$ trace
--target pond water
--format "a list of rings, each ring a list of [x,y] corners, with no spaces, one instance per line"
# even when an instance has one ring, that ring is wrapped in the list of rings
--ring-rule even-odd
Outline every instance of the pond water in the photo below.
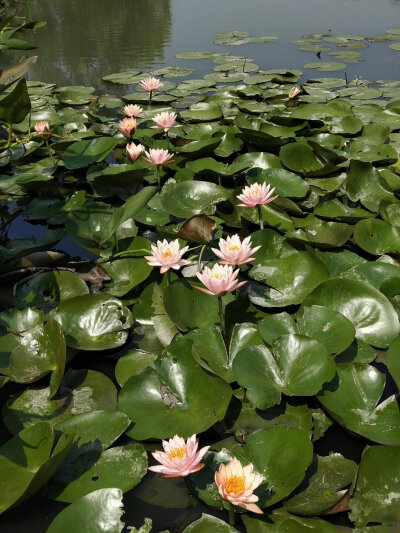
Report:
[[[262,69],[279,68],[302,68],[304,64],[318,60],[315,53],[299,51],[291,41],[313,32],[368,36],[384,33],[400,24],[400,0],[394,0],[252,0],[201,0],[121,0],[114,2],[106,0],[23,0],[23,14],[32,19],[46,20],[47,26],[30,38],[38,47],[39,60],[31,72],[31,78],[63,85],[91,85],[100,90],[115,92],[115,86],[102,82],[101,77],[112,73],[136,68],[143,70],[169,65],[194,66],[198,69],[193,76],[199,77],[211,67],[207,61],[191,62],[174,58],[175,53],[196,50],[227,51],[252,58]],[[370,43],[368,47],[357,51],[362,52],[362,62],[347,66],[347,75],[350,80],[357,74],[370,80],[399,78],[400,56],[385,43]],[[277,41],[236,46],[213,45],[214,33],[233,30],[248,31],[254,36],[267,35],[277,36]],[[336,61],[328,52],[321,53],[321,60]],[[304,75],[315,76],[316,71],[306,70]],[[331,44],[331,51],[342,50]],[[331,74],[343,76],[342,72]]]

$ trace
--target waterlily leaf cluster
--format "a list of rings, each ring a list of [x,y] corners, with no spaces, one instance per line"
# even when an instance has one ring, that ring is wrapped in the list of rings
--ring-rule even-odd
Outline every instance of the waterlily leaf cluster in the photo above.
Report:
[[[250,61],[224,52],[181,53],[180,58],[213,60],[216,66],[201,79],[176,80],[192,73],[191,69],[169,67],[148,73],[136,71],[106,75],[103,80],[132,87],[125,96],[98,95],[93,87],[60,87],[42,82],[26,82],[22,74],[0,93],[0,118],[3,128],[0,159],[0,281],[3,298],[0,319],[0,377],[3,424],[8,432],[1,448],[0,512],[10,512],[39,491],[48,498],[69,504],[48,526],[47,533],[64,532],[65,522],[76,532],[122,533],[122,493],[152,491],[164,506],[169,483],[147,473],[149,454],[163,439],[196,435],[210,448],[204,458],[204,467],[190,477],[194,496],[216,511],[228,508],[215,487],[214,476],[220,465],[236,458],[244,465],[251,463],[266,480],[256,491],[263,516],[242,513],[235,526],[208,513],[181,528],[184,532],[287,531],[334,532],[340,520],[355,531],[382,531],[399,525],[400,414],[397,395],[400,382],[400,200],[400,82],[323,78],[301,79],[302,71],[281,69],[263,71]],[[215,264],[219,239],[237,234],[257,248],[251,261],[240,266],[241,289],[215,297],[196,290],[200,283],[196,273]],[[158,240],[189,246],[184,267],[162,275],[146,258]],[[253,184],[269,184],[279,197],[259,207],[239,207],[238,194]],[[157,167],[139,156],[133,163],[125,151],[128,141],[150,149],[168,150],[174,159]],[[44,231],[39,238],[8,239],[9,226],[19,217]],[[355,36],[308,36],[300,46],[335,43],[347,49],[364,40]],[[143,109],[130,136],[118,127],[126,104],[139,104]],[[234,45],[272,40],[239,32],[217,34],[218,45]],[[167,132],[153,127],[156,114],[177,112],[177,124]],[[151,97],[138,83],[148,75],[160,77],[163,86]],[[48,122],[50,134],[40,134],[31,127],[42,120]],[[65,252],[66,236],[80,251],[79,258]],[[342,436],[357,444],[358,458],[348,452]],[[148,520],[138,531],[149,532],[152,524]]]

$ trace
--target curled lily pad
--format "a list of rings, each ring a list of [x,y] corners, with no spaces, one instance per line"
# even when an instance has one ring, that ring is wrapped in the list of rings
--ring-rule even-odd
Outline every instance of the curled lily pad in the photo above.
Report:
[[[119,346],[126,341],[128,334],[125,330],[129,329],[133,321],[130,311],[117,299],[106,294],[89,294],[82,296],[78,296],[65,301],[58,306],[54,316],[55,320],[61,325],[66,337],[67,346],[88,350],[108,349]]]
[[[42,420],[54,425],[71,416],[95,410],[114,410],[116,405],[116,390],[111,380],[101,373],[90,370],[68,370],[61,383],[57,397],[52,400],[49,387],[35,388],[26,388],[20,395],[10,398],[3,408],[3,422],[12,433],[16,433],[25,427],[29,427]]]

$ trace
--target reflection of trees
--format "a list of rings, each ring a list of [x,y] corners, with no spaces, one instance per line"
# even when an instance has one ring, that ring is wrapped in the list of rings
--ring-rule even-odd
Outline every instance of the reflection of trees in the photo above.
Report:
[[[32,72],[32,78],[63,84],[101,86],[101,76],[123,70],[148,68],[157,62],[162,62],[164,45],[170,42],[171,17],[169,0],[25,0],[23,14],[30,20],[46,20],[47,26],[36,33],[35,39],[38,49],[39,60]]]

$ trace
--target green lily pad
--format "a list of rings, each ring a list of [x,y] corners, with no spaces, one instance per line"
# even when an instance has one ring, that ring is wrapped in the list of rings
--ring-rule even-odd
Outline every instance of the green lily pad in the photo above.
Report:
[[[73,143],[64,151],[63,158],[64,164],[67,169],[72,170],[83,168],[89,166],[91,163],[103,161],[110,153],[116,145],[116,140],[109,137],[101,137],[91,140],[83,140]]]
[[[183,530],[183,533],[239,533],[236,529],[225,522],[216,517],[203,513],[200,519],[193,522]]]
[[[250,299],[253,303],[267,307],[280,307],[293,304],[301,303],[307,294],[313,291],[314,288],[329,278],[329,273],[327,267],[319,260],[306,252],[299,252],[283,258],[274,260],[266,260],[253,267],[250,272],[250,276],[254,279],[263,282],[270,287],[254,286],[252,285],[249,290],[249,295]]]
[[[400,442],[400,416],[399,407],[394,395],[379,403],[385,384],[385,377],[375,368],[370,365],[354,363],[344,363],[337,366],[338,378],[317,396],[324,407],[333,418],[349,430],[378,443],[398,446]]]
[[[243,448],[235,449],[235,453],[241,460],[243,456],[243,465],[248,458],[254,465],[256,470],[266,478],[267,486],[271,491],[266,500],[262,503],[262,507],[271,506],[280,501],[292,492],[302,481],[305,471],[312,461],[312,445],[306,432],[297,428],[280,426],[275,426],[259,430],[246,437],[246,444]]]
[[[227,199],[227,192],[221,187],[211,182],[194,181],[186,181],[175,183],[168,183],[163,189],[161,196],[161,201],[164,208],[168,213],[174,216],[187,219],[195,215],[205,214],[210,215],[215,213],[215,205],[218,203]]]
[[[285,531],[285,533],[337,533],[337,528],[330,523],[317,518],[306,518],[289,514],[283,509],[279,509],[267,516],[268,521],[262,521],[251,518],[247,515],[243,515],[242,519],[246,526],[247,533],[275,533],[279,531]]]
[[[400,251],[400,229],[392,226],[386,222],[374,218],[359,221],[354,228],[354,240],[361,248],[369,253],[376,255],[381,255],[390,252],[394,253]]]
[[[111,380],[101,373],[90,370],[70,370],[64,376],[56,399],[51,399],[49,387],[35,388],[26,388],[20,395],[10,398],[3,408],[3,421],[10,432],[14,434],[24,428],[35,424],[41,419],[52,425],[56,425],[70,416],[97,410],[114,410],[116,405],[116,390]]]
[[[343,63],[324,61],[320,61],[318,62],[314,62],[303,65],[303,68],[308,69],[316,69],[320,72],[330,72],[342,70],[346,68],[346,65]]]
[[[319,342],[301,335],[291,334],[281,336],[276,339],[271,347],[272,353],[264,346],[255,346],[243,349],[236,356],[232,364],[232,369],[235,377],[240,385],[246,387],[248,399],[259,409],[265,409],[275,404],[280,403],[281,393],[291,396],[311,396],[317,393],[322,387],[323,383],[330,381],[335,374],[335,365],[329,357],[328,352]],[[250,359],[252,362],[251,369],[248,364]]]
[[[367,283],[350,279],[331,279],[320,285],[304,300],[304,305],[321,305],[332,309],[341,313],[352,322],[356,329],[356,338],[378,347],[387,347],[397,337],[399,330],[398,317],[388,299],[378,290]]]
[[[122,506],[122,490],[115,488],[106,488],[97,490],[72,503],[72,504],[60,512],[51,523],[46,533],[63,533],[65,530],[65,523],[77,533],[84,533],[89,530],[92,533],[122,533],[124,526],[120,519],[123,513]]]
[[[194,361],[190,352],[191,342],[185,339],[168,345],[168,355],[154,362],[154,369],[147,368],[142,373],[132,376],[124,385],[120,393],[118,407],[130,417],[134,423],[133,428],[126,433],[133,439],[166,438],[178,434],[186,438],[194,433],[201,433],[223,417],[227,409],[231,396],[230,386],[219,378],[211,375],[206,372]]]
[[[133,321],[131,313],[117,298],[104,294],[89,294],[72,298],[63,302],[58,306],[54,316],[55,320],[60,324],[66,337],[67,346],[88,350],[103,350],[118,347],[126,341],[128,334],[125,330],[129,329]]]
[[[81,445],[69,461],[68,456],[58,468],[51,479],[47,496],[58,501],[72,502],[96,490],[116,487],[125,492],[131,489],[138,484],[147,472],[147,454],[142,444],[136,443],[125,446],[113,447],[103,451],[96,461],[92,448],[86,449],[85,445]]]
[[[40,422],[33,426],[22,430],[0,448],[0,464],[3,476],[0,486],[0,514],[30,497],[42,487],[52,475],[65,456],[72,443],[72,437],[61,436],[57,443],[53,430],[50,425],[44,422]]]
[[[376,522],[387,524],[398,522],[398,504],[400,483],[397,473],[400,466],[400,448],[397,446],[372,446],[365,449],[362,456],[358,472],[356,488],[354,494],[349,503],[351,511],[350,517],[355,523],[356,527],[362,527],[371,522]]]
[[[332,453],[326,457],[315,456],[313,467],[314,474],[305,478],[303,491],[301,486],[296,490],[295,495],[284,501],[284,508],[291,512],[302,515],[306,515],[324,514],[340,500],[345,496],[351,483],[353,482],[357,472],[357,464],[337,453]]]
[[[344,351],[353,342],[355,335],[355,327],[344,315],[327,307],[314,305],[309,307],[303,305],[300,310],[296,315],[296,323],[299,333],[315,339],[326,347],[329,353],[334,354],[338,354]]]

